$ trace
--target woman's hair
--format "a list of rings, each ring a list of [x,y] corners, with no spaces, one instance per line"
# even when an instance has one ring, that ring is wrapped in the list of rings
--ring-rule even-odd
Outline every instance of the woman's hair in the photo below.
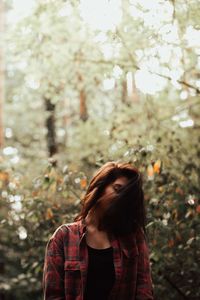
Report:
[[[141,175],[137,169],[128,163],[108,162],[101,167],[94,176],[89,184],[88,188],[82,202],[82,207],[81,211],[75,220],[81,220],[85,218],[90,210],[99,204],[102,198],[110,198],[110,205],[105,212],[99,222],[99,229],[118,236],[129,234],[136,231],[137,227],[142,227],[145,232],[145,225],[146,221],[144,203],[144,196],[142,186],[142,180]],[[112,183],[118,178],[122,176],[128,178],[128,183],[120,189],[118,193],[113,195],[104,195],[105,188]]]

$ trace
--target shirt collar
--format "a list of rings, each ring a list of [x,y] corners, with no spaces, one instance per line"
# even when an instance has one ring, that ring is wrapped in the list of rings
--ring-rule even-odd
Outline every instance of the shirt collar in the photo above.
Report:
[[[80,238],[80,243],[85,235],[86,231],[86,226],[85,221],[86,220],[82,219],[78,221],[78,226]]]
[[[113,249],[117,249],[119,246],[123,252],[127,257],[134,256],[138,255],[138,249],[136,243],[136,241],[133,234],[132,234],[126,237],[121,237],[117,238],[113,236],[111,236],[111,244],[113,248]],[[79,230],[80,238],[80,243],[81,243],[86,233],[86,224],[84,219],[80,219],[82,220],[78,221]]]

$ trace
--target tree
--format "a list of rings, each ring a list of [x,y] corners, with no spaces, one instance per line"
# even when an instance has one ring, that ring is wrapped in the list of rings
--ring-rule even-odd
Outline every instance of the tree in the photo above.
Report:
[[[3,120],[3,107],[5,90],[4,89],[4,79],[5,81],[4,74],[4,64],[5,66],[4,57],[4,1],[2,0],[0,2],[0,35],[1,39],[0,50],[0,148],[2,148],[4,143],[4,139]]]
[[[122,1],[122,17],[117,26],[105,30],[93,28],[87,24],[81,13],[79,3],[75,1],[39,1],[30,15],[13,26],[8,25],[7,58],[6,68],[8,79],[6,83],[7,95],[5,113],[13,118],[6,118],[5,125],[10,133],[6,139],[7,153],[2,157],[1,174],[9,174],[6,185],[2,176],[0,189],[4,196],[2,215],[3,222],[0,229],[4,236],[2,255],[7,261],[8,277],[3,280],[8,283],[10,290],[6,290],[6,285],[2,288],[7,297],[15,294],[17,299],[23,300],[29,298],[40,299],[42,267],[45,244],[54,229],[62,223],[71,221],[80,207],[80,202],[90,178],[97,167],[110,160],[131,161],[143,174],[148,221],[147,225],[156,298],[165,300],[198,299],[199,257],[199,180],[200,174],[199,151],[199,106],[198,59],[199,47],[197,43],[199,12],[196,1],[154,1],[152,6],[149,1]],[[132,96],[127,86],[132,80],[132,87],[136,86],[137,94]],[[19,211],[14,210],[16,199],[20,199],[21,207]],[[18,254],[18,259],[13,258],[12,253]],[[47,166],[48,155],[52,164]],[[133,101],[133,96],[140,101]]]

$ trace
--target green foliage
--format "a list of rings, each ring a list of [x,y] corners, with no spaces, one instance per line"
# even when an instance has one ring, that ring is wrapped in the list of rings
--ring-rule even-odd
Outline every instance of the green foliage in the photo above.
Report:
[[[4,294],[6,300],[42,299],[42,272],[45,246],[50,236],[59,225],[72,221],[80,209],[80,201],[83,196],[93,172],[104,163],[110,160],[117,160],[130,162],[140,169],[143,175],[146,206],[147,210],[147,225],[155,298],[164,300],[199,299],[200,295],[198,284],[199,272],[200,242],[199,238],[200,188],[199,80],[199,46],[195,44],[195,39],[188,42],[186,38],[187,31],[199,34],[199,12],[196,1],[158,1],[160,15],[156,8],[143,7],[138,1],[122,1],[122,19],[116,28],[104,31],[90,28],[81,17],[78,1],[39,1],[30,15],[20,21],[15,26],[7,25],[7,45],[6,80],[7,96],[5,107],[5,145],[0,158],[0,235],[1,239],[0,250],[0,293]],[[157,92],[150,94],[134,88],[130,94],[124,86],[127,74],[136,75],[138,70],[144,68],[162,80],[162,88],[157,88]],[[46,97],[55,105],[55,123],[58,152],[48,163],[46,140],[47,127],[45,122],[50,113],[44,110]],[[80,117],[80,97],[85,94],[88,118],[85,122]],[[147,87],[149,82],[143,80],[143,88]],[[108,80],[115,83],[106,88]],[[176,39],[171,38],[175,31]]]
[[[116,157],[129,161],[140,167],[143,176],[148,222],[148,233],[154,283],[156,296],[165,298],[166,288],[170,289],[170,299],[181,299],[181,293],[193,299],[197,299],[199,295],[198,282],[199,271],[197,267],[199,263],[199,210],[200,206],[198,201],[199,187],[200,166],[196,159],[199,155],[197,146],[197,142],[194,138],[190,145],[194,152],[187,154],[188,144],[183,143],[190,134],[190,129],[180,139],[182,128],[179,133],[168,132],[168,145],[158,133],[151,145],[141,140],[134,145],[126,145],[126,153],[123,147],[119,148]],[[25,186],[23,176],[19,182],[10,180],[4,188],[4,205],[8,210],[8,219],[2,221],[1,228],[3,238],[1,251],[7,259],[8,278],[4,277],[4,285],[9,284],[10,290],[20,295],[21,299],[26,298],[28,293],[39,297],[41,290],[42,271],[45,245],[50,236],[59,225],[72,221],[80,208],[80,200],[84,194],[87,185],[92,172],[96,168],[94,160],[84,162],[81,171],[72,166],[56,167],[48,166],[39,177],[34,179],[31,186]],[[22,196],[22,208],[17,212],[12,209],[11,201],[17,194]],[[107,156],[102,154],[99,165],[108,160]],[[26,294],[24,294],[23,286],[26,286]],[[85,167],[90,164],[90,171]],[[93,150],[98,144],[94,145]]]

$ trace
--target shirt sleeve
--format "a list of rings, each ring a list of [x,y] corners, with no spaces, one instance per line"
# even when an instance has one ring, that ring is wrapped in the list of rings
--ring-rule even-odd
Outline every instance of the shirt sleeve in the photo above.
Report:
[[[137,277],[136,296],[136,300],[152,300],[154,299],[153,294],[151,271],[149,257],[149,252],[148,247],[144,233],[141,228],[140,231],[138,235],[137,236],[137,244],[139,253],[138,264]]]
[[[64,290],[64,256],[62,236],[62,232],[58,227],[58,229],[50,239],[47,244],[45,254],[44,266],[43,271],[43,282],[44,300],[63,300],[65,299]]]

